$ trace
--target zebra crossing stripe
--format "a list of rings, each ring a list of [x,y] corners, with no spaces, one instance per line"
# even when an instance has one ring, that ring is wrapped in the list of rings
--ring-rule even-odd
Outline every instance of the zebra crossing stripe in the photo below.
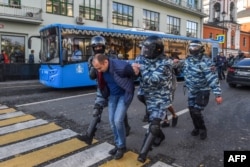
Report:
[[[33,127],[41,125],[46,124],[49,122],[42,119],[35,119],[37,120],[26,121],[28,122],[19,123],[12,125],[0,128],[0,135],[1,135],[17,131],[22,130],[24,129]]]
[[[25,116],[21,116],[5,120],[1,120],[0,123],[0,127],[1,127],[14,124],[16,123],[23,122],[30,120],[34,120],[35,118],[34,116],[30,115],[23,115]]]
[[[9,144],[18,141],[26,139],[40,135],[45,134],[49,132],[51,132],[62,129],[62,128],[56,125],[54,124],[56,123],[49,123],[51,124],[41,125],[43,126],[34,127],[29,129],[25,129],[17,132],[7,134],[3,136],[1,136],[0,141],[0,146],[7,144]]]
[[[147,159],[146,162],[142,163],[138,161],[137,160],[138,154],[134,153],[130,151],[129,151],[125,153],[123,158],[117,161],[118,160],[113,160],[109,161],[104,164],[99,166],[100,167],[140,167],[144,165],[150,161],[151,160]]]
[[[98,162],[107,158],[111,156],[108,153],[108,151],[114,148],[114,146],[106,142],[105,142],[98,145],[92,147],[88,149],[73,155],[66,158],[53,163],[46,166],[44,167],[87,167],[97,163]]]
[[[66,130],[63,130],[49,134],[27,140],[13,144],[1,147],[0,148],[0,160],[6,158],[29,151],[35,149],[51,144],[76,136],[78,134],[68,129],[64,129]]]
[[[150,167],[174,167],[172,166],[167,164],[160,161],[157,162]]]
[[[0,114],[3,114],[11,112],[15,112],[16,110],[15,109],[6,107],[6,105],[3,109],[0,105]]]
[[[17,111],[19,112],[13,112],[0,115],[0,120],[2,120],[6,119],[20,116],[25,115],[22,111]]]
[[[40,150],[35,151],[27,154],[21,155],[12,159],[10,159],[1,163],[0,162],[0,166],[3,166],[8,167],[6,166],[12,167],[16,166],[21,167],[27,167],[36,166],[43,163],[54,159],[60,157],[64,155],[80,149],[85,147],[88,145],[83,142],[75,138],[74,138],[67,141],[44,148]],[[70,167],[74,167],[72,166],[67,166]]]

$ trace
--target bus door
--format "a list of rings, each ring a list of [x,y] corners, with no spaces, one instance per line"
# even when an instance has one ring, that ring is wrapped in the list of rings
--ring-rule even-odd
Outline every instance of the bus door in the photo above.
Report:
[[[67,37],[69,38],[64,37],[65,42],[67,39],[67,44],[64,43],[64,47],[65,45],[67,50],[68,56],[68,62],[64,64],[63,71],[63,78],[62,82],[65,87],[78,86],[83,86],[96,85],[96,81],[94,81],[89,78],[88,71],[88,59],[92,54],[92,50],[90,44],[91,39],[89,38],[77,38]],[[74,52],[74,47],[75,45],[79,46],[79,50],[81,51],[82,55],[82,60],[80,61],[71,61],[70,59]]]

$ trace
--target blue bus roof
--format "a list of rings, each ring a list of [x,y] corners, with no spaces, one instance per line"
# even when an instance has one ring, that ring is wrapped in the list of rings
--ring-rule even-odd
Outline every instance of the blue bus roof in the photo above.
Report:
[[[64,29],[73,29],[89,31],[94,31],[104,33],[106,32],[107,33],[126,34],[131,35],[143,36],[158,35],[159,37],[173,39],[186,40],[190,41],[191,40],[199,40],[202,42],[218,43],[218,41],[217,40],[209,39],[205,39],[190,37],[183,36],[171,34],[163,33],[165,32],[151,31],[140,29],[138,32],[137,28],[125,29],[117,29],[107,28],[95,27],[78,25],[64,24],[58,23],[54,23],[56,24],[51,24],[44,27],[39,30],[42,31],[43,31],[49,28],[56,27],[58,27]]]

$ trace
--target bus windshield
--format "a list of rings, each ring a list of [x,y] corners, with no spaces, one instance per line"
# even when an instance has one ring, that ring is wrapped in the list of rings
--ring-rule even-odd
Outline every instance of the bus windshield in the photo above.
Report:
[[[59,55],[59,45],[58,38],[57,34],[55,30],[55,28],[53,32],[51,29],[48,29],[48,30],[41,32],[41,48],[40,55],[41,63],[58,63],[60,62]]]

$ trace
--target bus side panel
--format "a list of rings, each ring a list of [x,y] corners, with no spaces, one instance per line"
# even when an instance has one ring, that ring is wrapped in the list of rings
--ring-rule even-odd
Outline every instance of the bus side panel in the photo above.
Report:
[[[62,72],[63,78],[62,76],[63,80],[62,79],[63,87],[65,88],[70,87],[74,87],[91,86],[96,85],[96,80],[92,80],[89,78],[89,74],[87,62],[80,62],[82,63],[71,64],[65,65]]]
[[[60,88],[80,87],[87,86],[91,86],[96,85],[96,81],[95,80],[91,80],[88,75],[88,67],[86,61],[85,63],[69,64],[62,67],[61,65],[41,65],[41,67],[39,71],[40,77],[40,83],[41,83],[49,87]]]

